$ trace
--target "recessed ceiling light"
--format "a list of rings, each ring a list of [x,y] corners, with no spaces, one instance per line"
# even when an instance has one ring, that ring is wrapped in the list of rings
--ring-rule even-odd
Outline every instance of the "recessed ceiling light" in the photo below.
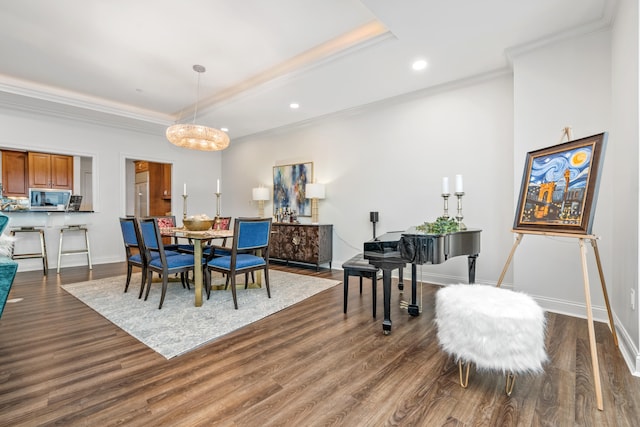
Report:
[[[424,70],[427,66],[427,61],[422,59],[421,59],[413,62],[412,66],[413,70],[417,71]]]
[[[297,109],[299,108],[299,104],[294,102],[290,104],[290,108],[293,109]]]
[[[228,128],[224,127],[221,127],[220,130],[224,132],[228,132]]]

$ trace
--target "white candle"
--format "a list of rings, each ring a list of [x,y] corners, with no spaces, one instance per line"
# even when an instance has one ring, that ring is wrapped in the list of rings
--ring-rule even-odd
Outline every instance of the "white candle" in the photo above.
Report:
[[[455,178],[456,178],[455,189],[456,187],[456,193],[462,193],[463,191],[463,179],[462,175],[458,174]]]
[[[183,188],[183,195],[185,195],[186,197],[187,193],[187,188],[186,183],[184,183]]]
[[[217,193],[220,193],[220,181],[218,178],[217,183]]]
[[[442,194],[449,194],[449,181],[448,177],[443,177],[442,180]]]

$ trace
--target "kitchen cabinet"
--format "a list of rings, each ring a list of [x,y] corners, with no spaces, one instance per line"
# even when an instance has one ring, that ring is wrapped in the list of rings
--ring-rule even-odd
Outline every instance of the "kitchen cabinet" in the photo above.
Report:
[[[169,163],[169,177],[168,175],[169,182],[168,189],[165,180],[167,164],[148,162],[149,190],[149,215],[154,216],[159,216],[166,215],[171,212],[170,179],[171,179],[170,170],[171,165]]]
[[[32,152],[28,152],[28,165],[29,187],[36,188],[64,189],[73,190],[73,156],[55,154]]]
[[[145,161],[136,161],[135,164],[135,171],[136,173],[141,172],[145,172],[149,170],[149,163]]]
[[[172,174],[171,176],[172,168],[172,164],[162,164],[163,167],[162,172],[162,184],[163,198],[171,200]]]
[[[26,152],[3,150],[2,153],[2,196],[7,197],[28,197],[28,158]]]

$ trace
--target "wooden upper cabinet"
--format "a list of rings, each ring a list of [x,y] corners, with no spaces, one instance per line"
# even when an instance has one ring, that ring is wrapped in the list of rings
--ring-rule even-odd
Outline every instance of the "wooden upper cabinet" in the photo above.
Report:
[[[171,199],[172,175],[171,173],[172,169],[172,164],[163,164],[163,172],[162,170],[163,178],[163,197]]]
[[[51,179],[52,183],[51,188],[58,189],[66,189],[73,190],[73,157],[71,156],[52,154],[51,157]]]
[[[73,190],[73,157],[71,156],[44,153],[28,152],[28,165],[29,187],[36,188],[66,189]]]
[[[166,189],[165,176],[167,164],[148,162],[149,181],[149,215],[153,216],[164,215],[171,211],[171,197],[165,191],[171,191]],[[170,164],[168,164],[170,170]]]
[[[2,150],[2,180],[3,190],[2,195],[6,197],[28,197],[28,167],[27,152],[22,152]]]
[[[28,163],[29,187],[38,188],[50,188],[51,176],[51,155],[43,153],[34,153],[30,152],[28,155]]]
[[[134,162],[135,166],[135,169],[136,173],[141,172],[149,171],[149,162],[145,161],[136,161]]]

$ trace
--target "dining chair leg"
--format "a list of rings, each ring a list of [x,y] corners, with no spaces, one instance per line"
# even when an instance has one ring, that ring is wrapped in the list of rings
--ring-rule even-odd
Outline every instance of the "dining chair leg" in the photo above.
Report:
[[[236,292],[236,278],[235,274],[233,275],[229,275],[227,276],[231,276],[231,285],[233,298],[234,304],[235,309],[238,309],[237,297]]]
[[[264,269],[265,273],[264,275],[265,277],[265,282],[268,295],[268,298],[271,298],[269,282],[269,272],[268,268],[266,268]]]
[[[147,278],[146,289],[144,301],[146,301],[148,298],[152,282],[152,277],[153,273],[152,271],[148,271]]]
[[[180,278],[184,288],[188,290],[190,290],[190,286],[189,281],[188,272],[182,272],[184,273],[180,273]]]
[[[203,283],[205,287],[205,291],[207,295],[207,300],[211,299],[210,298],[211,286],[211,276],[210,272],[207,268],[203,268]]]
[[[127,274],[125,287],[124,291],[125,293],[129,290],[128,289],[130,282],[132,273],[132,269],[133,267],[130,263],[127,267]]]
[[[138,299],[141,299],[143,294],[146,282],[147,276],[147,271],[146,267],[143,267],[142,270],[142,276],[140,289]]]
[[[162,290],[160,302],[159,307],[160,310],[162,307],[166,292],[168,283],[168,279],[167,274],[163,274],[162,281]]]

